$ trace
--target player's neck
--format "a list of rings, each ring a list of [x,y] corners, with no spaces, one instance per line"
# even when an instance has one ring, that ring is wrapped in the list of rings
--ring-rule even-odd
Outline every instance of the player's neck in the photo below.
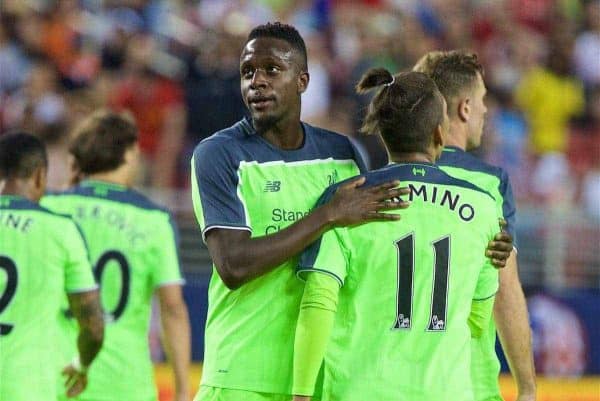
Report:
[[[257,132],[266,140],[274,146],[281,149],[290,150],[297,149],[301,147],[304,141],[304,134],[300,119],[299,114],[288,117],[285,117],[271,125],[267,126],[262,126],[255,122],[254,126]]]
[[[29,183],[22,180],[0,180],[0,195],[15,196],[25,198],[30,200],[33,202],[37,202],[38,200],[33,194]]]
[[[128,172],[121,169],[117,169],[109,172],[105,172],[92,174],[86,176],[85,179],[88,180],[105,182],[124,186],[129,187],[131,183]]]
[[[435,157],[431,154],[419,152],[411,152],[409,153],[390,153],[391,159],[394,163],[435,163]]]
[[[445,146],[451,146],[466,150],[467,144],[467,135],[466,130],[463,123],[451,119],[450,121],[449,132],[445,139]]]

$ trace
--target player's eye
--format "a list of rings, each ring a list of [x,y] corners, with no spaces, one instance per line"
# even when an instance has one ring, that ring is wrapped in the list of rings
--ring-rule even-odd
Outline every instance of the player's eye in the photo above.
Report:
[[[271,74],[274,74],[280,72],[281,69],[277,66],[273,65],[267,68],[267,72]]]
[[[243,68],[241,72],[242,77],[248,79],[252,78],[253,74],[253,70],[249,68]]]

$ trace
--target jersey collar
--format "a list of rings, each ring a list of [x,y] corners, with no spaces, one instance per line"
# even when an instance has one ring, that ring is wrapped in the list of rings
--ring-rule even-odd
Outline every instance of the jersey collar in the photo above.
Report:
[[[246,135],[251,136],[257,135],[258,138],[268,146],[274,150],[284,153],[289,152],[296,152],[301,150],[305,148],[309,139],[310,134],[309,133],[311,127],[302,121],[300,121],[301,126],[303,130],[304,136],[302,144],[299,148],[295,149],[288,150],[279,148],[275,146],[266,140],[258,134],[254,127],[250,118],[246,116],[241,120],[242,127]]]
[[[445,146],[443,150],[445,152],[452,152],[465,153],[465,150],[462,149],[456,146]]]
[[[427,162],[405,162],[399,163],[393,162],[389,162],[385,167],[385,168],[399,166],[404,166],[408,165],[413,166],[424,166],[436,169],[440,169],[439,168],[436,164]]]
[[[11,206],[11,204],[33,204],[35,203],[25,197],[20,195],[15,195],[9,194],[1,195],[0,193],[0,208],[3,207]]]
[[[81,181],[80,186],[87,187],[104,187],[109,188],[113,190],[124,191],[128,190],[128,187],[124,185],[116,183],[106,181],[87,179],[86,180]]]

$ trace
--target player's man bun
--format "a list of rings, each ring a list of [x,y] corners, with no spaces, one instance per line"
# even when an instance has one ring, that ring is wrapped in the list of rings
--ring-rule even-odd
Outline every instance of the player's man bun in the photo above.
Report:
[[[443,98],[433,80],[423,73],[415,72],[404,72],[394,75],[382,68],[374,68],[365,73],[357,86],[357,90],[362,93],[375,88],[379,88],[370,103],[360,131],[366,134],[380,134],[391,152],[404,153],[425,151],[431,142],[433,130],[444,120]]]
[[[362,94],[374,89],[378,87],[386,84],[390,84],[394,81],[394,77],[387,69],[383,68],[371,68],[362,76],[360,80],[356,86],[357,93]]]

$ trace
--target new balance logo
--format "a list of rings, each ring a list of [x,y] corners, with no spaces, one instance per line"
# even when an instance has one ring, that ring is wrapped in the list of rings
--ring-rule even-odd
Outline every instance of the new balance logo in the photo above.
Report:
[[[276,192],[280,191],[281,187],[281,181],[267,181],[264,190],[264,192]]]
[[[426,173],[424,168],[419,168],[413,167],[412,172],[415,177],[418,174],[424,177]]]

